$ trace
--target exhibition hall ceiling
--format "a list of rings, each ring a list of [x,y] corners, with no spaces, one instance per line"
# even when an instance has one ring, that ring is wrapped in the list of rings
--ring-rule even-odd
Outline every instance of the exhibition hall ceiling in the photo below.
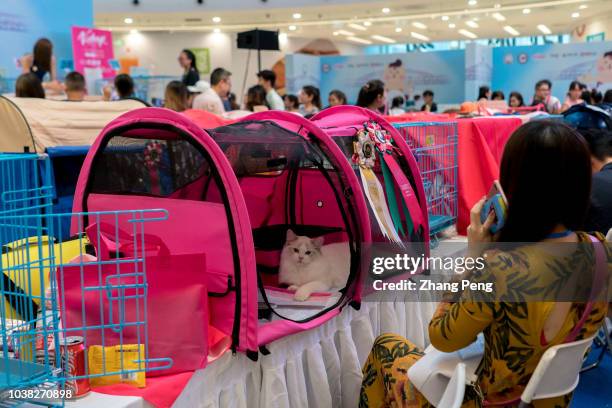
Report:
[[[403,0],[399,1],[313,0],[202,0],[201,4],[196,0],[138,0],[139,5],[134,5],[134,0],[94,0],[95,20],[97,26],[114,30],[169,31],[201,31],[234,32],[256,28],[279,30],[287,35],[310,38],[333,37],[363,44],[422,42],[476,38],[502,38],[516,36],[569,33],[585,21],[599,16],[612,15],[612,0],[546,0],[542,1],[508,0],[466,0],[444,1]]]

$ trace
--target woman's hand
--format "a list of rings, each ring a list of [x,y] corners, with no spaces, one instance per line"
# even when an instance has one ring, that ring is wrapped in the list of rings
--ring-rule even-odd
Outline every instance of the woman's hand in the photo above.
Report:
[[[472,208],[470,212],[470,224],[467,229],[467,233],[468,243],[473,244],[487,243],[493,241],[493,236],[490,231],[490,229],[494,222],[495,218],[495,213],[491,211],[484,224],[481,222],[480,215],[486,200],[486,197],[482,197]]]

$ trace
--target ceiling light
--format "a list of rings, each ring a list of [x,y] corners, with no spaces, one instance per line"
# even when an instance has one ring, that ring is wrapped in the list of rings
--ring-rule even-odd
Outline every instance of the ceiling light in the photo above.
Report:
[[[458,32],[466,37],[473,39],[476,39],[477,37],[477,35],[469,31],[464,29],[462,29],[458,30]]]
[[[442,21],[447,21],[449,20],[449,16],[444,15],[444,16],[441,17]]]
[[[371,38],[378,41],[389,43],[396,43],[396,41],[395,40],[388,37],[383,36],[379,35],[372,35]]]
[[[302,14],[300,13],[294,13],[293,16],[294,19],[300,19],[302,18]]]
[[[386,7],[381,9],[382,13],[386,14],[390,13],[391,9],[390,11],[390,8]]]
[[[350,36],[352,37],[347,37],[347,41],[348,40],[359,43],[364,44],[372,44],[372,42],[368,40],[362,38],[356,37]]]
[[[524,8],[522,11],[523,14],[529,14],[531,13],[531,9],[527,8]]]
[[[373,24],[369,21],[365,21],[364,23],[363,21],[363,25],[367,27],[371,26]]]
[[[293,25],[291,25],[287,28],[291,31],[293,31],[297,30],[297,26]]]
[[[504,30],[510,34],[514,36],[518,36],[520,33],[515,29],[511,26],[509,25],[507,25],[503,27]]]
[[[415,32],[411,32],[411,37],[424,41],[429,41],[430,39],[430,38],[422,34]]]
[[[396,33],[398,33],[402,32],[402,28],[400,27],[396,27],[395,30]]]
[[[501,4],[497,3],[495,5],[494,3],[494,8],[497,9],[501,8]]]
[[[357,30],[362,31],[366,31],[367,29],[367,28],[359,24],[351,23],[352,24],[348,24],[348,26]]]
[[[469,0],[468,3],[469,6],[473,6],[477,5],[477,0]]]
[[[455,23],[451,23],[447,26],[452,29],[456,28],[456,24]]]
[[[578,18],[580,17],[580,13],[576,12],[575,12],[571,14],[571,17],[574,18]]]
[[[545,25],[544,24],[540,24],[536,26],[542,33],[547,35],[551,34],[551,30]]]
[[[468,21],[467,20],[466,25],[467,25],[472,28],[477,28],[480,26],[474,21],[470,21],[472,20]]]
[[[129,17],[127,17],[124,19],[124,23],[127,24],[131,24],[133,23],[133,19]]]
[[[354,34],[354,33],[349,31],[343,30],[338,30],[337,32],[342,35],[349,36],[353,36]]]
[[[585,4],[583,4],[579,6],[580,7],[578,8],[582,10],[587,8],[589,7]]]
[[[492,17],[496,20],[501,22],[506,20],[505,16],[504,16],[500,13],[496,12],[492,14]]]
[[[213,32],[218,34],[219,32],[220,34],[221,30],[220,28],[215,28],[213,31]]]
[[[338,36],[339,34],[339,32],[335,31],[333,32],[333,36]]]
[[[416,21],[412,23],[413,26],[420,29],[426,29],[427,27],[426,25],[420,22]]]
[[[221,21],[221,17],[216,16],[212,18],[212,21],[215,23],[220,23]]]

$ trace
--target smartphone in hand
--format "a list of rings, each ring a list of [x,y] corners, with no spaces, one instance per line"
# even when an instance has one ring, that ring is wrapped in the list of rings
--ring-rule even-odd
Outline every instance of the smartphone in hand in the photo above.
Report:
[[[498,180],[495,180],[486,198],[485,203],[481,211],[480,217],[483,224],[486,221],[492,211],[495,215],[495,219],[493,224],[490,228],[490,233],[495,234],[501,230],[505,223],[507,216],[508,203],[505,195]]]

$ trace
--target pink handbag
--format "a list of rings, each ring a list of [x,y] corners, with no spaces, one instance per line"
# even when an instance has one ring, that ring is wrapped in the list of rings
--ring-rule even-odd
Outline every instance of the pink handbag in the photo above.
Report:
[[[96,251],[97,259],[93,262],[67,265],[57,270],[57,279],[62,310],[61,320],[67,336],[79,335],[84,337],[85,346],[98,345],[110,346],[120,344],[148,344],[147,368],[158,368],[148,372],[148,376],[164,375],[203,368],[207,364],[209,323],[205,257],[204,253],[173,255],[159,237],[147,234],[136,237],[109,224],[101,223],[90,226],[85,230]],[[143,267],[146,267],[146,284],[144,280]],[[167,358],[173,359],[170,367]],[[143,253],[147,262],[142,262]]]

